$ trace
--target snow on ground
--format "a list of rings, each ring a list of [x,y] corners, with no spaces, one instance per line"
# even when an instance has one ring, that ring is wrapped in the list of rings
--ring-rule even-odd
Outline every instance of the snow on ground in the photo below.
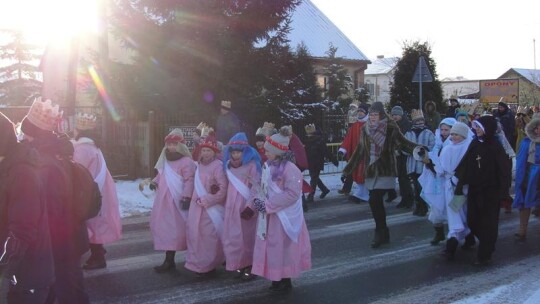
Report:
[[[149,190],[147,185],[144,187],[142,193],[139,189],[139,185],[144,179],[138,179],[133,181],[117,181],[116,184],[120,207],[120,213],[122,218],[145,215],[149,214],[152,208],[154,196],[154,192]],[[331,191],[327,197],[338,196],[337,190],[341,189],[342,183],[340,179],[341,175],[339,172],[335,174],[329,174],[321,175],[322,180]],[[309,182],[309,176],[307,176],[305,180]],[[318,189],[317,195],[321,192]]]

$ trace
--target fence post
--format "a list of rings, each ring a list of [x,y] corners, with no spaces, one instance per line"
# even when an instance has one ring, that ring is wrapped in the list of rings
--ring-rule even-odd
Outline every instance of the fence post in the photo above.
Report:
[[[148,149],[149,153],[148,154],[149,159],[148,164],[149,164],[148,169],[148,175],[146,176],[153,177],[154,173],[154,169],[152,165],[154,163],[155,147],[155,115],[154,111],[149,111],[148,116],[148,140],[147,144],[149,148]]]

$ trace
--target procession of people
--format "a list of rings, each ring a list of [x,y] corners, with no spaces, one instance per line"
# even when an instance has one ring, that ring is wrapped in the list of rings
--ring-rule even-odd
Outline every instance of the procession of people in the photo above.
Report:
[[[163,137],[163,146],[155,165],[156,175],[145,184],[155,193],[150,219],[150,229],[155,250],[164,253],[163,263],[154,267],[156,273],[176,271],[176,252],[185,251],[185,267],[198,276],[210,278],[222,266],[242,281],[250,281],[259,276],[270,281],[269,290],[274,293],[289,292],[293,287],[292,281],[311,268],[311,242],[304,215],[309,205],[322,200],[331,190],[318,178],[327,161],[339,167],[339,157],[347,163],[343,171],[344,188],[339,191],[355,203],[367,202],[374,220],[374,236],[370,246],[375,249],[390,243],[390,228],[386,220],[386,204],[397,199],[396,184],[400,184],[401,202],[395,207],[411,210],[415,216],[426,217],[433,225],[436,234],[430,244],[446,243],[440,254],[450,261],[454,259],[458,246],[469,251],[478,244],[475,266],[488,266],[496,247],[500,209],[509,199],[512,180],[512,158],[516,157],[515,197],[512,206],[519,210],[520,225],[515,235],[516,241],[526,242],[528,217],[540,203],[538,188],[540,181],[540,117],[519,118],[519,123],[512,122],[510,107],[501,102],[498,112],[462,119],[458,101],[453,101],[446,118],[440,119],[433,102],[426,103],[426,111],[411,108],[409,114],[399,105],[388,111],[381,102],[350,104],[347,133],[338,153],[331,154],[321,128],[313,123],[302,126],[307,135],[303,143],[288,124],[277,129],[272,122],[265,122],[254,134],[255,141],[251,143],[234,113],[231,101],[223,101],[215,132],[206,122],[198,125],[195,147],[188,147],[185,133],[176,127]],[[84,287],[84,271],[106,268],[106,245],[123,238],[116,187],[101,149],[100,135],[96,130],[100,117],[90,113],[76,113],[73,138],[57,133],[57,127],[64,114],[50,101],[37,98],[19,128],[4,115],[0,116],[0,237],[3,247],[0,260],[3,275],[9,279],[8,303],[90,303]],[[95,213],[79,211],[73,188],[73,161],[84,166],[99,189],[101,197]],[[83,264],[80,258],[89,251],[90,255]],[[309,169],[310,184],[304,180]],[[321,192],[315,201],[317,186]]]

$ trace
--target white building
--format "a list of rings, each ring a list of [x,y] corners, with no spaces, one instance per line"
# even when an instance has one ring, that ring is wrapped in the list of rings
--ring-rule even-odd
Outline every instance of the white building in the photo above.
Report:
[[[393,84],[394,73],[396,65],[400,58],[396,57],[384,58],[384,56],[378,55],[376,60],[373,60],[364,73],[364,84],[367,86],[371,96],[371,102],[379,101],[383,103],[388,103],[390,100],[390,90]]]

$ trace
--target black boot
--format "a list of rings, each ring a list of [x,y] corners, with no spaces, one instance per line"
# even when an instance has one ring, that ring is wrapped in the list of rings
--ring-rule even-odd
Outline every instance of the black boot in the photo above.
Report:
[[[440,244],[438,243],[445,240],[444,230],[444,226],[434,226],[435,232],[436,232],[434,237],[430,243],[434,246]]]
[[[469,250],[473,248],[474,247],[476,242],[475,239],[474,235],[471,233],[470,233],[466,236],[464,244],[460,247],[464,250]]]
[[[385,228],[376,228],[374,238],[371,244],[371,248],[377,248],[381,246],[383,244],[388,244],[390,239],[389,235],[389,231],[387,227],[383,227]]]
[[[419,201],[415,204],[415,210],[413,211],[413,215],[420,216],[422,217],[426,215],[428,211],[427,205],[425,202]]]
[[[387,203],[389,203],[393,201],[397,198],[397,194],[395,190],[389,190],[387,193],[388,196],[386,200],[384,201]]]
[[[161,273],[165,272],[172,271],[175,269],[175,260],[174,262],[175,255],[175,251],[166,251],[166,256],[164,261],[161,265],[157,266],[154,267],[154,269],[157,273]]]
[[[272,281],[272,286],[271,284],[270,290],[274,292],[287,292],[291,290],[292,288],[291,278],[285,278],[279,281]]]
[[[443,256],[444,256],[450,261],[454,260],[455,252],[459,244],[456,238],[455,237],[451,237],[451,238],[447,240],[446,245],[446,249],[442,252]]]
[[[88,270],[101,269],[106,267],[106,261],[104,255],[106,254],[106,250],[104,248],[102,244],[90,244],[90,247],[91,255],[87,261],[85,263],[82,268],[86,270]]]

